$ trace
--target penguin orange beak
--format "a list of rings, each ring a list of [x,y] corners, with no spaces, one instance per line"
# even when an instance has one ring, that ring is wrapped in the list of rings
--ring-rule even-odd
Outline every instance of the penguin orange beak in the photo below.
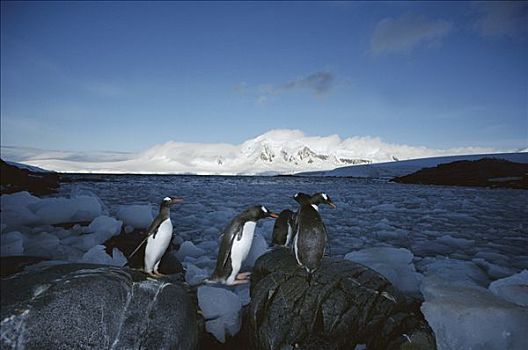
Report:
[[[279,215],[275,213],[270,213],[270,215],[269,213],[270,217],[275,219],[278,218]]]
[[[332,208],[334,209],[337,208],[337,207],[334,202],[328,202],[328,205]]]

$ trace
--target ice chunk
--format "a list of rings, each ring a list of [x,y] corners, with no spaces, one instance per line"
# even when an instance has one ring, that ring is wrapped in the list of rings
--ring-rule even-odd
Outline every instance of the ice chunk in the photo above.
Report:
[[[135,229],[143,229],[147,228],[152,222],[154,218],[152,212],[152,207],[149,205],[125,205],[119,207],[116,214],[117,218],[122,221],[126,225],[132,226]]]
[[[238,295],[226,289],[208,286],[203,286],[198,288],[197,297],[198,295],[198,304],[206,319],[212,319],[206,322],[206,331],[213,334],[218,341],[225,343],[226,334],[233,336],[237,334],[240,329],[242,303]]]
[[[253,238],[252,244],[249,252],[242,266],[249,267],[253,267],[257,259],[268,250],[268,245],[264,237],[256,233]]]
[[[2,203],[0,215],[2,223],[9,227],[31,226],[37,223],[39,219],[35,214],[24,205],[11,200],[4,200],[5,197],[16,195],[16,193],[12,195],[2,195]],[[24,193],[23,191],[18,193]]]
[[[101,245],[96,245],[89,250],[82,256],[81,261],[85,263],[102,264],[108,265],[123,266],[127,263],[127,260],[123,254],[118,248],[114,248],[112,252],[112,256],[108,255],[105,250],[105,246]]]
[[[422,260],[421,264],[426,276],[437,276],[449,281],[457,282],[457,281],[469,283],[482,286],[486,286],[489,284],[489,280],[485,273],[475,264],[473,262],[441,257],[442,258],[426,258]]]
[[[475,244],[475,241],[462,238],[456,238],[450,235],[445,235],[436,239],[438,242],[443,243],[450,246],[458,248],[463,249],[471,247]]]
[[[498,279],[510,276],[516,271],[513,269],[498,265],[489,262],[484,259],[480,258],[475,258],[471,260],[473,262],[486,271],[489,276],[493,279]]]
[[[346,254],[344,258],[364,265],[371,268],[384,276],[397,288],[404,292],[415,294],[419,294],[419,286],[422,278],[421,274],[417,272],[412,262],[413,255],[408,249],[402,248],[383,247],[379,248],[369,248],[353,252]]]
[[[239,286],[234,290],[241,300],[242,304],[242,305],[246,306],[247,305],[251,302],[249,284],[243,284]]]
[[[77,196],[79,197],[65,198],[48,198],[42,199],[38,202],[28,205],[28,208],[38,216],[40,223],[52,224],[81,221],[89,221],[102,214],[102,208],[98,198],[91,196]]]
[[[106,233],[110,236],[107,238],[109,238],[120,233],[122,224],[122,221],[120,221],[108,216],[103,215],[97,217],[90,223],[88,227],[87,232],[91,233],[100,232]]]
[[[193,258],[198,257],[205,254],[204,250],[197,247],[191,242],[190,241],[186,241],[181,244],[181,245],[176,255],[179,260],[184,260],[186,256],[195,257]]]
[[[523,270],[521,272],[506,278],[501,279],[495,281],[490,284],[489,289],[494,294],[503,299],[522,306],[528,306],[528,270]]]
[[[219,243],[215,241],[203,241],[196,245],[198,247],[207,251],[216,251],[214,250],[218,248]]]
[[[506,349],[521,350],[528,349],[528,337],[524,334],[528,328],[528,310],[524,308],[500,299],[486,289],[467,282],[457,282],[447,281],[437,277],[426,277],[422,285],[422,290],[425,300],[421,307],[422,312],[435,334],[438,349],[495,349],[499,350]]]
[[[189,262],[185,262],[187,263],[184,263],[186,272],[185,275],[185,279],[188,284],[192,286],[200,283],[209,276],[208,270],[202,269]]]
[[[46,232],[42,232],[35,236],[31,236],[26,239],[24,243],[24,254],[31,256],[37,256],[51,258],[53,257],[55,252],[60,245],[60,241],[58,237],[52,234]]]
[[[41,199],[37,197],[32,195],[26,191],[23,191],[14,193],[2,195],[0,201],[2,208],[8,207],[19,206],[26,207],[30,204],[35,203],[40,201]]]
[[[24,251],[23,243],[24,237],[20,232],[15,231],[7,233],[2,233],[0,236],[0,256],[14,256],[23,255]]]

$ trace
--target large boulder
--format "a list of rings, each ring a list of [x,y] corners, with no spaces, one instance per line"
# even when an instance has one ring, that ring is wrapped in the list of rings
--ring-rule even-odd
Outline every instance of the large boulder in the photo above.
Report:
[[[1,280],[1,349],[79,349],[83,348],[102,349],[197,349],[200,335],[200,323],[197,313],[196,301],[190,296],[186,287],[180,282],[181,276],[175,275],[159,280],[145,279],[144,274],[133,270],[100,265],[82,264],[55,265],[44,269],[23,272]]]
[[[362,265],[342,259],[326,258],[322,261],[321,267],[310,277],[298,265],[288,249],[278,248],[262,256],[258,259],[254,268],[251,283],[251,302],[248,316],[250,337],[254,342],[253,346],[257,349],[281,349],[285,348],[318,349],[353,349],[356,345],[365,344],[368,349],[401,349],[411,347],[415,349],[435,349],[434,335],[419,310],[420,301],[405,296],[392,286],[388,280],[376,272]]]

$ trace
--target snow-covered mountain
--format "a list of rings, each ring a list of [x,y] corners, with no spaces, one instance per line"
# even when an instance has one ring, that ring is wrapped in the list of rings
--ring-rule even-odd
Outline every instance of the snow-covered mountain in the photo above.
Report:
[[[427,157],[462,154],[495,153],[495,149],[472,147],[449,149],[432,149],[424,147],[385,143],[381,139],[373,137],[354,137],[343,139],[336,135],[324,136],[306,136],[302,131],[282,129],[270,131],[253,139],[248,140],[239,145],[185,143],[172,141],[152,147],[140,153],[94,152],[73,152],[51,151],[11,147],[2,147],[2,158],[61,172],[120,173],[150,173],[247,175],[262,174],[289,174],[304,171],[315,171],[328,170],[350,165],[357,165]]]

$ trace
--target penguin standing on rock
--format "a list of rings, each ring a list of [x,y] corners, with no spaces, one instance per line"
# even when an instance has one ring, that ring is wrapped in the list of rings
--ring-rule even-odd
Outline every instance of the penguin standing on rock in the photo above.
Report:
[[[310,197],[306,195],[301,196],[297,195],[293,197],[301,204],[296,220],[296,233],[293,246],[296,260],[299,265],[305,269],[310,274],[319,268],[322,259],[325,251],[327,240],[327,234],[325,225],[319,213],[319,204],[326,204],[333,208],[337,207],[326,193],[317,193]]]
[[[224,230],[221,236],[221,241],[215,270],[210,278],[204,281],[208,283],[221,283],[229,285],[234,285],[246,283],[250,273],[239,274],[240,269],[250,250],[257,221],[266,218],[278,218],[277,214],[271,212],[264,206],[259,205],[247,209],[232,220]]]
[[[164,276],[158,270],[161,259],[168,247],[172,239],[173,227],[170,217],[170,206],[183,201],[183,199],[174,197],[165,197],[160,204],[160,211],[149,227],[146,234],[148,236],[145,250],[144,265],[144,271],[152,277],[159,277]]]
[[[294,230],[294,212],[288,209],[285,209],[279,213],[278,217],[274,224],[272,236],[272,244],[278,246],[288,246],[292,242],[292,238]]]

